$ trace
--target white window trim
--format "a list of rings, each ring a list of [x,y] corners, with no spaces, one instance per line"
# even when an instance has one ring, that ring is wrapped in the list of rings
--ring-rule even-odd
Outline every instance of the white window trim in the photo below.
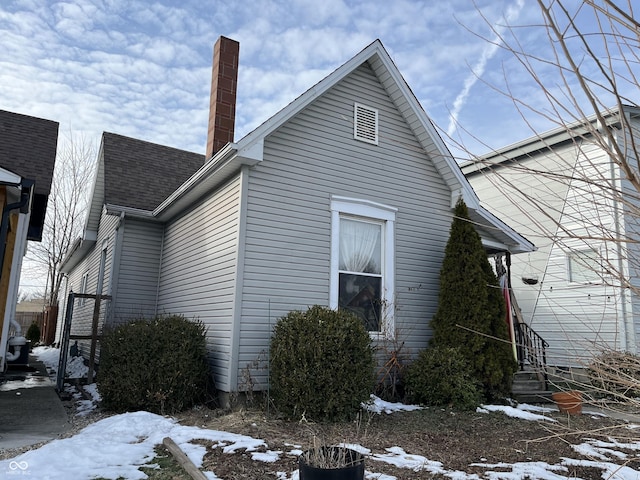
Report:
[[[338,309],[339,272],[339,243],[340,220],[341,215],[350,215],[383,222],[383,228],[384,240],[382,268],[383,274],[382,297],[383,302],[382,309],[382,323],[380,332],[370,332],[373,339],[393,338],[395,334],[394,302],[395,294],[395,223],[397,208],[366,200],[337,196],[331,196],[331,249],[329,306],[333,309]]]

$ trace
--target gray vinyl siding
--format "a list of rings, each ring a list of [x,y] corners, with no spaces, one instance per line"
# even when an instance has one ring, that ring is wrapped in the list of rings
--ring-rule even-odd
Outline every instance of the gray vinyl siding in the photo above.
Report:
[[[163,228],[161,224],[125,217],[119,229],[119,233],[122,237],[120,248],[120,256],[117,283],[114,287],[113,319],[115,323],[121,323],[134,318],[150,318],[156,314],[156,306],[162,244]]]
[[[82,275],[88,272],[87,294],[95,294],[98,284],[98,278],[103,244],[106,240],[106,259],[104,271],[102,293],[106,295],[111,295],[112,281],[113,255],[115,242],[115,233],[119,218],[115,216],[106,215],[103,211],[98,232],[97,240],[92,248],[81,262],[70,272],[68,282],[75,293],[80,293]],[[93,299],[87,299],[83,302],[80,298],[75,300],[73,312],[71,335],[91,335],[94,304]],[[112,310],[110,300],[106,300],[101,303],[99,326],[100,333],[105,323],[109,321]],[[78,342],[83,355],[88,356],[91,342],[82,340]],[[66,300],[61,314],[64,315],[64,308],[66,308]]]
[[[240,198],[240,176],[232,179],[191,211],[166,225],[161,266],[161,276],[158,300],[158,313],[179,314],[202,321],[207,329],[208,350],[217,388],[229,392],[229,374],[232,338],[238,241]]]
[[[266,358],[271,330],[278,318],[295,309],[305,309],[314,304],[329,305],[331,226],[330,197],[335,195],[378,202],[398,209],[395,228],[396,327],[398,340],[405,342],[405,352],[416,352],[427,345],[430,334],[428,324],[437,306],[439,272],[451,222],[450,191],[370,68],[365,64],[280,128],[265,141],[264,160],[250,171],[247,204],[243,287],[237,376],[242,390],[247,367],[253,364],[252,381],[260,387],[267,384]],[[353,102],[379,110],[379,142],[377,146],[353,140]]]

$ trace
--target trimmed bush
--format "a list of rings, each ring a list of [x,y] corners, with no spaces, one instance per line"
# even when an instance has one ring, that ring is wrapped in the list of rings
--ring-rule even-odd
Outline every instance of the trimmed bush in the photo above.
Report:
[[[182,316],[174,315],[132,321],[105,333],[102,340],[97,384],[102,398],[102,404],[105,409],[120,412],[142,410],[163,414],[177,413],[204,400],[209,376],[204,325],[199,321],[191,321]]]
[[[38,325],[34,322],[28,327],[25,337],[28,340],[33,344],[39,343],[41,335],[41,331]]]
[[[458,348],[450,347],[433,347],[421,351],[416,360],[407,367],[405,377],[405,385],[409,401],[432,406],[449,406],[461,410],[470,410],[476,408],[481,402],[481,395],[478,382],[474,379],[469,363]]]
[[[362,320],[347,311],[336,311],[320,306],[314,306],[305,312],[293,311],[281,318],[275,326],[270,349],[270,382],[272,399],[277,409],[288,418],[299,418],[303,415],[310,420],[339,420],[351,418],[359,411],[361,402],[369,400],[374,384],[374,360],[369,333],[365,330]]]

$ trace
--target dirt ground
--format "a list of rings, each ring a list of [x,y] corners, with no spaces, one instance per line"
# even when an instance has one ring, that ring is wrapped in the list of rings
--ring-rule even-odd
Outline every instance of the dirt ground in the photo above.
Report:
[[[455,412],[447,409],[433,408],[412,412],[394,413],[390,415],[365,413],[356,421],[339,424],[319,424],[305,421],[293,422],[278,419],[259,410],[240,410],[230,414],[221,414],[217,411],[199,408],[177,416],[181,424],[192,425],[246,435],[266,441],[269,450],[287,452],[297,448],[304,450],[312,446],[315,438],[325,443],[334,444],[342,442],[359,444],[375,453],[384,454],[389,447],[401,447],[405,452],[424,456],[430,461],[440,462],[446,471],[459,471],[480,476],[487,470],[499,471],[501,469],[471,466],[475,463],[494,464],[498,463],[539,462],[558,465],[563,458],[587,459],[574,451],[570,445],[580,443],[587,438],[616,438],[619,442],[638,441],[638,433],[626,428],[624,422],[601,416],[569,416],[555,412],[547,414],[558,422],[532,421],[512,418],[502,413]],[[212,471],[220,478],[225,480],[278,478],[277,471],[289,474],[297,468],[297,456],[284,454],[274,463],[252,460],[249,453],[224,454],[219,448],[204,443],[208,451],[204,460],[204,469]],[[366,464],[367,470],[394,476],[399,480],[409,479],[448,478],[422,470],[418,472],[408,469],[401,469],[383,462],[369,460]],[[578,466],[559,473],[562,478],[602,479],[602,469]],[[184,479],[178,468],[168,467],[149,476],[155,479]],[[627,451],[632,460],[625,464],[636,470],[640,469],[640,452]]]

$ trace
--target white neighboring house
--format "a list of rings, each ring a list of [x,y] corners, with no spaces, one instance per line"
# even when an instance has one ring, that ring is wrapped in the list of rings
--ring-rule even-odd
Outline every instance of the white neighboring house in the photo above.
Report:
[[[640,190],[616,158],[622,158],[637,171],[635,142],[639,142],[640,108],[626,107],[613,109],[567,127],[547,132],[501,149],[462,166],[463,171],[484,205],[537,245],[538,251],[514,257],[512,267],[513,287],[525,322],[548,343],[547,358],[549,364],[560,366],[584,366],[592,354],[608,349],[639,353],[640,314],[638,266],[640,233],[638,205]]]

